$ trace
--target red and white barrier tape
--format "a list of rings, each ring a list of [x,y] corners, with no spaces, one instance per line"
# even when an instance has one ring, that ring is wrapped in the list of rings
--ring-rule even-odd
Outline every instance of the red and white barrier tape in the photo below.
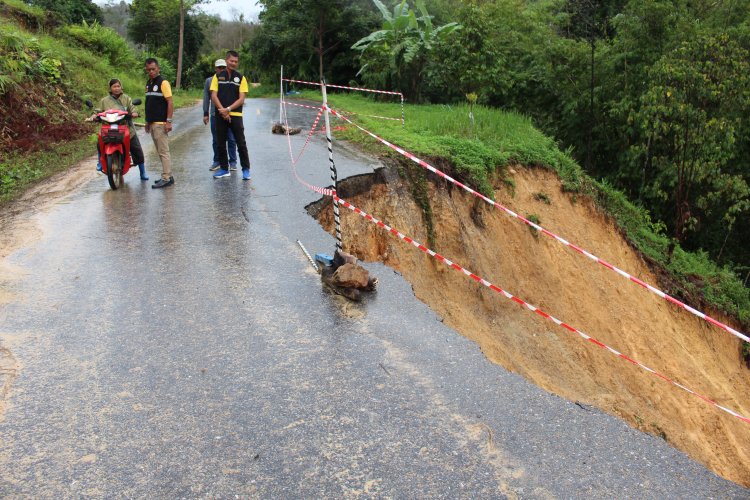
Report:
[[[349,112],[345,113],[343,112],[339,112],[343,115],[357,115],[371,118],[375,118],[387,120],[398,121],[402,121],[402,118],[387,117],[383,116],[375,115],[364,115],[354,112]],[[312,109],[319,109],[319,107],[308,105],[296,103],[289,101],[284,101],[289,105],[307,108]]]
[[[350,203],[334,194],[333,198],[347,208],[407,243],[412,245],[451,268],[464,274],[479,283],[511,300],[544,318],[549,320],[571,332],[577,334],[584,339],[641,368],[712,405],[717,408],[749,424],[750,418],[744,416],[719,404],[712,400],[669,378],[653,369],[605,344],[515,296],[441,255],[363,211]]]
[[[290,153],[293,165],[296,165],[299,161],[308,145],[312,135],[315,131],[324,110],[322,107],[316,108],[309,106],[304,106],[313,109],[319,110],[309,131],[304,144],[300,151],[296,160],[294,158],[291,147],[291,141],[289,131],[288,117],[286,111],[286,101],[282,101],[283,112],[284,116],[284,124]]]
[[[307,108],[316,110],[321,109],[321,106],[314,106],[297,103],[296,103],[289,101],[285,100],[282,102],[286,105],[289,105],[294,106]]]
[[[335,191],[331,189],[319,187],[311,184],[307,182],[299,176],[296,167],[304,152],[309,143],[310,139],[316,128],[319,122],[324,110],[322,107],[312,109],[318,109],[318,112],[308,134],[305,142],[296,159],[294,157],[291,144],[291,137],[288,132],[289,128],[287,115],[286,112],[286,102],[282,100],[283,118],[284,116],[286,134],[293,174],[298,181],[309,189],[322,195],[327,196],[331,196],[335,195]]]
[[[351,112],[350,115],[357,115],[365,117],[381,119],[387,120],[398,121],[402,121],[402,119],[400,118],[388,117],[376,115],[365,115],[354,112]]]
[[[648,290],[669,302],[682,308],[711,324],[741,339],[746,342],[750,342],[750,337],[669,295],[661,290],[635,277],[602,259],[540,226],[467,186],[429,164],[423,160],[358,125],[345,116],[328,106],[329,111],[336,116],[353,125],[363,132],[430,171],[479,198],[510,216],[539,231],[547,236],[568,247]]]
[[[376,93],[400,96],[403,100],[403,94],[399,92],[378,90],[364,88],[327,84],[325,85],[328,87],[353,90]],[[282,81],[284,81],[303,84],[317,86],[319,87],[322,84],[319,82],[313,82],[297,80],[294,79],[282,78]]]

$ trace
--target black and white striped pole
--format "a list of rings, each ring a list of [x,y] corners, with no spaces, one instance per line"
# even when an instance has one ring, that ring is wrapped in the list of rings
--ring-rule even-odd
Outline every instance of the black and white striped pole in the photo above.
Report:
[[[326,137],[329,156],[329,162],[333,187],[333,191],[337,194],[337,173],[333,156],[331,132],[329,117],[328,105],[325,79],[323,78],[321,82],[321,86],[325,118]],[[336,239],[336,248],[339,252],[343,252],[340,219],[339,205],[337,200],[334,196],[333,201],[333,205]]]
[[[284,75],[283,66],[282,64],[280,71],[280,92],[279,111],[280,115],[279,116],[279,124],[284,124],[283,115],[283,109],[284,93],[283,89],[284,85],[284,79],[283,81]]]

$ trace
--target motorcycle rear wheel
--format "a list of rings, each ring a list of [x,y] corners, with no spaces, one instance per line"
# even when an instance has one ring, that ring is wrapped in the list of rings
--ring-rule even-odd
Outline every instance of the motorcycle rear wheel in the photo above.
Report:
[[[107,177],[111,189],[116,190],[121,187],[123,182],[122,165],[123,165],[122,156],[119,152],[115,151],[110,155],[106,155],[107,169]]]

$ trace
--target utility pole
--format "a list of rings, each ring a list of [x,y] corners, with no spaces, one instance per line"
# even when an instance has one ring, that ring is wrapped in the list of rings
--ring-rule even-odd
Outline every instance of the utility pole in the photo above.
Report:
[[[181,79],[183,56],[184,28],[184,18],[185,14],[184,5],[184,0],[180,0],[180,15],[179,36],[178,53],[177,68],[177,72],[175,86],[179,90],[181,87]]]

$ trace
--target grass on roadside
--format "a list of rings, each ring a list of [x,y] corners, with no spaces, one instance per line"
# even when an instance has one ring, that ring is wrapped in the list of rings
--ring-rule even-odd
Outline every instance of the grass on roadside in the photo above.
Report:
[[[12,154],[0,161],[0,205],[17,197],[22,192],[34,184],[55,174],[66,170],[71,166],[95,153],[96,147],[92,137],[86,137],[74,141],[62,142],[56,145],[54,149],[35,153],[30,155],[26,154]]]

